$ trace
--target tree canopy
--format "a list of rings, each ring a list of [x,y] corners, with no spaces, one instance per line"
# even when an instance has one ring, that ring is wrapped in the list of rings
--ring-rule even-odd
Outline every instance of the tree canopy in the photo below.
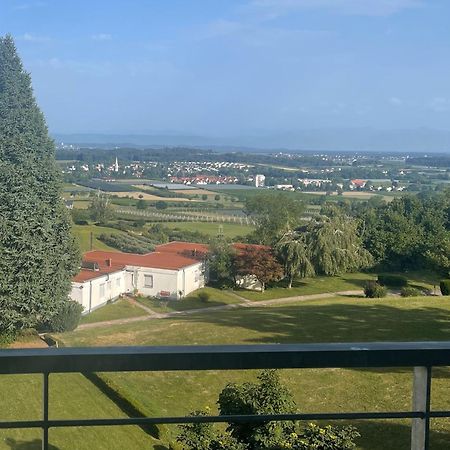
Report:
[[[257,224],[257,228],[254,234],[254,240],[261,244],[272,245],[276,243],[287,231],[291,230],[297,226],[304,208],[303,203],[295,199],[286,193],[280,192],[276,194],[270,193],[264,193],[248,198],[245,208],[247,214],[253,217]]]
[[[13,332],[20,328],[29,327],[48,319],[57,312],[63,302],[67,301],[72,278],[79,266],[79,253],[71,233],[71,222],[62,198],[62,187],[54,156],[54,142],[50,139],[43,115],[37,105],[33,95],[30,76],[23,68],[12,38],[7,36],[0,39],[0,332]]]

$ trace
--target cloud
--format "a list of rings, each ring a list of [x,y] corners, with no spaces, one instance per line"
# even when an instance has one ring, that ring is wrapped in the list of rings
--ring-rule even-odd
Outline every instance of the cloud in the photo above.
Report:
[[[400,106],[404,103],[403,102],[400,98],[394,96],[389,99],[389,103],[394,106]]]
[[[446,112],[450,111],[450,100],[444,97],[435,97],[428,103],[428,107],[432,110],[436,112]]]
[[[111,34],[103,33],[98,33],[100,34],[95,34],[91,36],[92,39],[96,41],[107,41],[112,40],[112,36]]]
[[[298,11],[323,9],[332,13],[347,15],[376,16],[387,16],[395,14],[405,10],[424,6],[423,0],[250,0],[244,8],[248,11],[258,14],[260,17],[270,20]]]
[[[17,5],[12,9],[16,10],[20,10],[23,11],[35,8],[38,8],[47,6],[47,3],[40,1],[35,1],[37,2],[28,3],[24,3]]]
[[[30,33],[26,33],[19,38],[21,39],[28,42],[41,43],[50,42],[51,40],[51,38],[44,36],[37,35]]]

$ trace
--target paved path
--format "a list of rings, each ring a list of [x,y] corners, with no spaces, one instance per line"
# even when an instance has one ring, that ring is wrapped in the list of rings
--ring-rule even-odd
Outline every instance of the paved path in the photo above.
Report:
[[[348,291],[344,291],[306,295],[290,297],[271,299],[260,301],[251,301],[233,293],[234,296],[242,299],[242,303],[228,304],[216,306],[163,313],[158,313],[132,299],[131,300],[135,304],[148,312],[148,315],[129,318],[106,321],[79,325],[76,331],[95,328],[106,327],[113,325],[119,325],[149,320],[160,319],[203,313],[228,310],[240,308],[255,308],[275,305],[280,304],[288,304],[303,301],[327,298],[331,298],[339,295],[344,296],[358,295],[359,296],[363,294],[363,290],[352,290]]]

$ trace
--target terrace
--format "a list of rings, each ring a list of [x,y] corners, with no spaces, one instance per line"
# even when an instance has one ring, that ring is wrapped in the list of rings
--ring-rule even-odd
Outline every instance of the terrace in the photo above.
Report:
[[[42,428],[42,450],[49,450],[49,429],[54,428],[194,423],[199,422],[259,422],[293,420],[339,420],[348,422],[352,420],[411,419],[411,450],[429,450],[430,419],[450,417],[450,410],[431,410],[430,400],[433,367],[450,366],[450,342],[384,343],[360,343],[212,346],[125,347],[4,350],[0,350],[0,374],[43,374],[42,418],[38,420],[0,421],[0,429]],[[49,417],[50,374],[61,373],[90,373],[95,372],[224,370],[261,369],[265,368],[290,369],[331,368],[410,368],[413,379],[411,410],[401,411],[306,413],[278,415],[238,416],[142,417],[75,419],[54,419]]]

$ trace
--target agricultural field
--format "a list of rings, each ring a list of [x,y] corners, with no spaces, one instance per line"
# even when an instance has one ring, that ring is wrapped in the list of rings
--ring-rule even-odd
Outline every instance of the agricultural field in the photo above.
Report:
[[[163,197],[151,194],[145,192],[135,191],[114,192],[114,195],[120,198],[125,197],[136,199],[140,199],[154,201],[178,202],[194,202],[199,201],[194,199],[192,200],[188,198],[176,197]]]
[[[163,225],[169,228],[182,230],[185,231],[197,231],[208,235],[212,237],[219,235],[219,228],[224,236],[232,239],[238,236],[244,236],[252,232],[254,228],[250,226],[231,223],[226,223],[194,222],[168,222]]]
[[[118,251],[113,248],[108,246],[99,240],[97,237],[104,233],[111,234],[122,234],[123,232],[119,230],[111,228],[92,225],[74,225],[72,229],[75,237],[78,241],[82,252],[90,251],[90,237],[93,232],[93,250],[103,250]]]
[[[202,313],[124,325],[77,331],[57,336],[68,346],[226,344],[343,342],[439,340],[450,340],[450,302],[445,297],[389,298],[374,300],[350,297],[335,297],[328,299],[304,301],[300,303],[268,307],[242,308],[225,311],[216,311],[212,314]],[[342,369],[324,370],[315,369],[298,371],[288,370],[281,371],[282,379],[294,393],[298,407],[304,412],[408,410],[411,403],[412,372],[408,370],[346,370]],[[252,371],[228,371],[223,373],[208,371],[203,372],[132,373],[107,374],[124,395],[137,402],[146,414],[180,415],[209,405],[215,413],[218,393],[228,381],[242,382],[253,379],[257,374]],[[400,420],[384,421],[362,421],[355,423],[362,435],[357,448],[361,450],[409,449],[409,422]],[[450,409],[448,390],[449,369],[438,369],[435,374],[432,390],[432,407],[438,409]],[[432,450],[447,450],[450,445],[449,421],[439,420],[432,423]],[[173,438],[177,432],[175,427],[168,429],[168,436]]]

